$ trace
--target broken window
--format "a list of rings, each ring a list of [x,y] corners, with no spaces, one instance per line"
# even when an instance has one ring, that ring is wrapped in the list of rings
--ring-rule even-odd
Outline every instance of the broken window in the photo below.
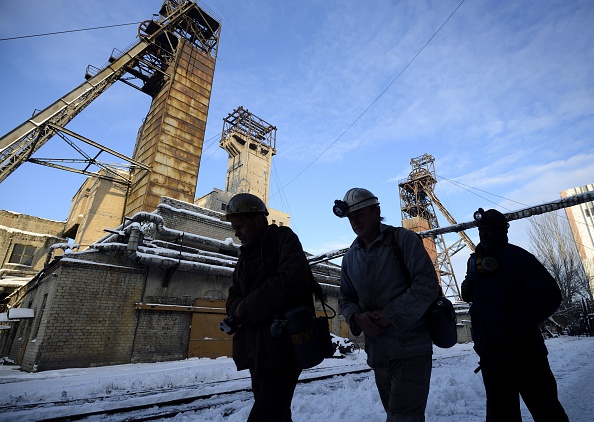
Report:
[[[21,264],[22,265],[31,266],[32,264],[35,251],[35,248],[32,246],[17,244],[15,244],[10,257],[9,263]]]

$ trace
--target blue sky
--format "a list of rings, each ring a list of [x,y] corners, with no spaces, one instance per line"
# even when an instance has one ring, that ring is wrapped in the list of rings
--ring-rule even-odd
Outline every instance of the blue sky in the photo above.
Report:
[[[561,190],[594,182],[594,3],[589,0],[492,1],[480,0],[403,1],[305,0],[297,1],[255,0],[215,0],[204,3],[223,20],[197,195],[209,193],[213,187],[224,189],[227,154],[217,146],[224,116],[240,105],[278,128],[269,206],[292,214],[292,226],[309,252],[318,253],[346,246],[354,239],[348,222],[334,217],[330,206],[351,187],[367,187],[379,197],[387,224],[401,224],[398,182],[410,174],[410,159],[427,153],[434,156],[438,182],[435,192],[458,222],[469,221],[477,207],[513,210],[558,199]],[[0,84],[3,95],[0,133],[7,133],[29,117],[34,109],[42,109],[82,83],[87,64],[102,67],[114,47],[122,50],[136,41],[137,25],[59,35],[0,41]],[[3,2],[0,18],[0,38],[144,21],[159,11],[161,0],[87,0],[74,4],[68,0]],[[0,208],[62,221],[67,217],[72,198],[84,180],[84,176],[26,163],[0,184]],[[75,118],[66,128],[131,156],[137,131],[149,108],[150,97],[118,82]],[[54,137],[34,157],[77,157],[58,137]],[[509,240],[527,248],[526,222],[512,222]],[[459,283],[469,250],[462,251],[454,262]],[[446,244],[454,243],[457,235],[447,235]],[[478,242],[476,229],[467,234]],[[449,225],[440,214],[440,225]]]

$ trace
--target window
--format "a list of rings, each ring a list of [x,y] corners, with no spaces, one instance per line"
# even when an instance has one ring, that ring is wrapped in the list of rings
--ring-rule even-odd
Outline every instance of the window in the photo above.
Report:
[[[592,208],[585,208],[585,215],[589,217],[592,216],[594,217],[594,207],[590,207]]]
[[[223,202],[221,204],[221,209],[222,211],[226,211],[227,204]]]
[[[33,261],[33,257],[36,249],[32,246],[23,245],[19,244],[15,244],[8,263],[12,263],[24,265],[31,266]]]

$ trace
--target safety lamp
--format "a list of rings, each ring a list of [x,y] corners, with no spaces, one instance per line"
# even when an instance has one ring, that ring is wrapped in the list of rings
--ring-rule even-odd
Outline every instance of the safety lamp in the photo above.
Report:
[[[342,218],[346,216],[348,208],[348,204],[346,202],[339,200],[335,200],[334,203],[333,209],[333,213],[340,218]]]
[[[485,212],[483,208],[479,208],[473,215],[474,220],[478,222],[484,219],[485,217]]]

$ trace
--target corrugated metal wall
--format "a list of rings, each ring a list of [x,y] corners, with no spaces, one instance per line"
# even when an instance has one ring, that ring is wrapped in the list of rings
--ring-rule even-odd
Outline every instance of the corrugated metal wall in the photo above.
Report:
[[[176,60],[167,71],[171,77],[154,99],[134,152],[133,158],[151,167],[151,172],[140,171],[133,176],[132,185],[126,206],[125,214],[129,216],[141,211],[152,212],[160,202],[162,195],[192,203],[194,201],[214,72],[215,59],[201,52],[189,43],[181,42],[178,48]]]

